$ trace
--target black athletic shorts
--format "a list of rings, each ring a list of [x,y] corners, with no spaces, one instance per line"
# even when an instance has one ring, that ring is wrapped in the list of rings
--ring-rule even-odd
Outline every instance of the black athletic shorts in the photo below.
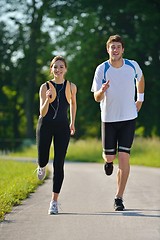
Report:
[[[102,143],[103,151],[105,155],[115,155],[117,151],[117,147],[118,148],[118,152],[125,152],[130,154],[130,150],[133,142],[135,129],[136,121],[136,119],[132,119],[134,120],[130,120],[118,122],[102,122],[101,126],[102,136]]]

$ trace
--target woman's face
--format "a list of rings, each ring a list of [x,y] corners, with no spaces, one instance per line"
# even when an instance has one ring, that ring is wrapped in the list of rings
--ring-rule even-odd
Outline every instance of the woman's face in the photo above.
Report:
[[[51,72],[54,76],[59,78],[60,77],[64,77],[65,74],[67,70],[64,62],[60,60],[58,60],[52,65],[51,70]]]

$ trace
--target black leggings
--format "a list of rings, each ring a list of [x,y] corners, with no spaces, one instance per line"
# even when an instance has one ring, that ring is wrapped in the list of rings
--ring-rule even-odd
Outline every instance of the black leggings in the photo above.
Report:
[[[40,167],[44,167],[48,164],[49,160],[49,156],[51,143],[53,138],[54,149],[53,174],[53,192],[58,193],[60,192],[64,177],[64,162],[69,142],[70,138],[70,130],[68,121],[58,122],[53,120],[49,121],[48,120],[44,118],[39,118],[36,133],[37,146],[38,150],[38,163]]]

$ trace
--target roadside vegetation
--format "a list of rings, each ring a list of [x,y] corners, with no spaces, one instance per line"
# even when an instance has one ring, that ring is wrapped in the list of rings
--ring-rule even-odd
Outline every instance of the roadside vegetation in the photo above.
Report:
[[[134,141],[133,146],[131,152],[131,164],[134,165],[138,165],[154,167],[160,167],[160,139],[158,138],[146,138],[136,137]],[[78,140],[78,141],[71,139],[66,158],[67,161],[93,162],[95,162],[103,163],[103,160],[101,156],[102,154],[102,150],[101,141],[97,139]],[[37,150],[35,145],[33,145],[28,148],[29,147],[23,147],[20,151],[16,152],[10,154],[10,156],[15,157],[25,157],[29,158],[36,159],[37,155]],[[51,148],[50,156],[52,160],[53,158],[53,149]]]
[[[28,197],[30,193],[34,192],[38,185],[42,184],[42,182],[38,180],[35,172],[36,166],[36,164],[29,162],[25,162],[5,160],[1,159],[0,162],[0,221],[4,220],[4,218],[5,214],[11,211],[13,206],[20,204],[22,200]]]
[[[36,164],[32,162],[28,161],[20,161],[6,160],[5,157],[1,156],[0,165],[0,174],[1,178],[0,185],[0,220],[4,219],[5,214],[11,211],[13,206],[21,203],[22,200],[28,197],[30,193],[34,192],[38,185],[44,183],[37,179],[36,173],[34,172],[36,168]],[[160,152],[160,138],[152,138],[148,139],[140,138],[135,138],[132,150],[131,159],[131,165],[138,165],[152,167],[160,167],[160,158],[159,160]],[[68,161],[93,162],[103,163],[103,160],[101,156],[102,149],[101,146],[101,141],[95,139],[81,140],[75,141],[73,138],[70,143],[66,159]],[[19,159],[23,158],[30,159],[36,159],[37,153],[36,146],[32,145],[31,147],[26,147],[7,156],[7,158],[18,157]],[[52,153],[53,150],[51,149],[50,157],[53,158]]]
[[[152,167],[160,167],[160,139],[158,138],[142,138],[139,137],[135,138],[131,152],[131,157],[130,161],[131,165],[138,165]],[[102,150],[101,141],[99,140],[88,139],[87,141],[85,140],[74,141],[70,143],[69,150],[68,149],[67,159],[71,161],[96,162],[103,163],[103,160],[101,156],[102,154]]]

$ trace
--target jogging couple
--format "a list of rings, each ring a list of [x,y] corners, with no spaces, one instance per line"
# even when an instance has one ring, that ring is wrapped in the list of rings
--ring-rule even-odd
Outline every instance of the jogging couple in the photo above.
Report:
[[[144,79],[142,71],[137,62],[123,58],[124,48],[124,43],[122,39],[119,35],[114,35],[109,37],[106,43],[106,49],[109,55],[109,59],[97,66],[95,72],[91,90],[94,94],[94,98],[96,102],[100,102],[101,114],[101,130],[103,151],[102,156],[104,160],[104,172],[109,176],[112,174],[114,166],[113,162],[117,155],[118,159],[117,188],[114,199],[114,207],[115,211],[122,211],[125,209],[123,201],[123,197],[130,170],[130,152],[134,136],[136,121],[138,114],[144,100]],[[56,56],[51,62],[50,67],[50,71],[53,76],[52,80],[41,85],[39,93],[40,99],[40,116],[38,121],[37,130],[38,164],[37,175],[40,180],[44,179],[45,175],[46,166],[49,160],[49,155],[51,143],[53,138],[54,149],[53,174],[53,185],[51,201],[49,207],[48,214],[58,214],[58,198],[62,186],[64,175],[64,162],[70,138],[75,132],[76,102],[76,95],[77,89],[76,85],[64,79],[67,68],[66,60],[60,56]],[[67,116],[68,108],[70,108],[70,124]],[[135,85],[136,87],[136,101],[135,98]]]

